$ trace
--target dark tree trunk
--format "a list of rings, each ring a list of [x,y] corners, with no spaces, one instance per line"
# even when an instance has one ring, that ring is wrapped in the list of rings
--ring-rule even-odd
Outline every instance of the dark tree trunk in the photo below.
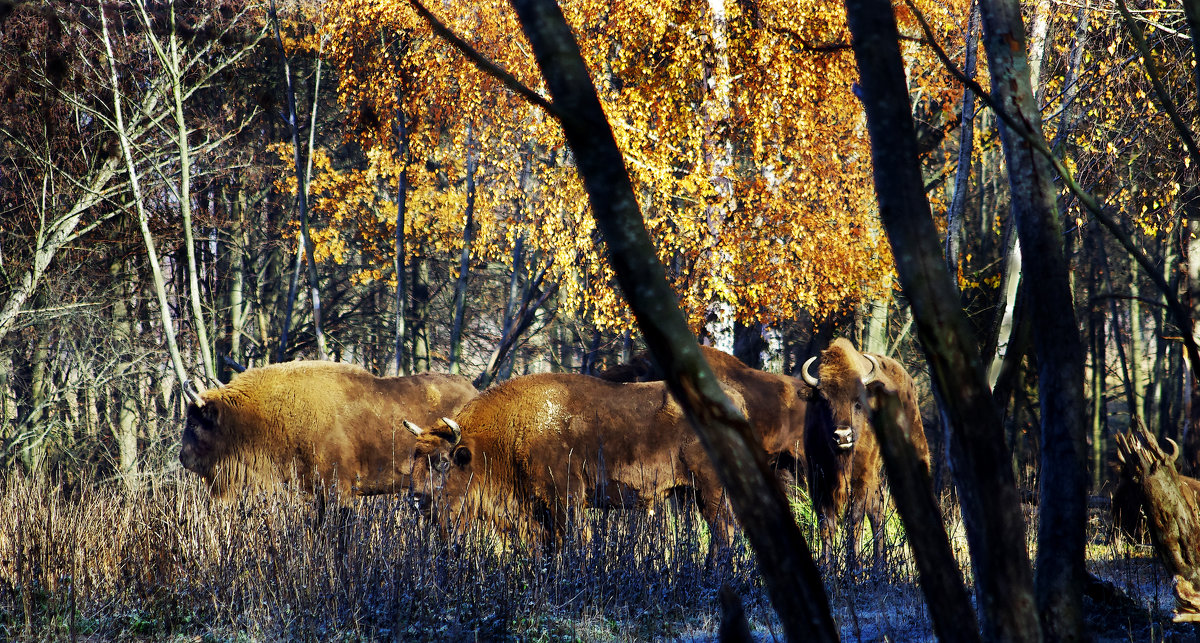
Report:
[[[1037,606],[1047,641],[1074,641],[1084,638],[1082,591],[1086,577],[1085,558],[1087,507],[1086,451],[1083,415],[1083,356],[1069,280],[1069,270],[1062,242],[1062,227],[1056,203],[1057,191],[1049,164],[1020,133],[1001,126],[1000,133],[1008,169],[1012,207],[1023,252],[1023,275],[1029,286],[1034,345],[1037,352],[1039,396],[1042,429],[1039,492],[1040,513],[1036,570]],[[1040,111],[1031,86],[1020,4],[1015,0],[982,0],[982,18],[993,96],[1007,113],[1029,130],[1026,134],[1042,138]]]
[[[871,422],[877,436],[889,483],[920,573],[921,585],[939,642],[948,643],[953,641],[980,642],[979,628],[945,528],[929,474],[908,437],[911,433],[906,413],[897,391],[887,389],[878,381],[869,386],[872,407]]]
[[[762,367],[762,355],[767,346],[762,334],[763,330],[763,325],[757,321],[747,325],[739,321],[734,323],[734,356],[748,365],[756,369]]]
[[[924,192],[915,133],[892,6],[887,0],[848,0],[846,4],[860,77],[875,168],[875,183],[881,218],[894,251],[900,281],[912,308],[920,341],[929,363],[935,396],[948,423],[951,458],[972,557],[981,622],[985,640],[1038,641],[1041,637],[1034,609],[1032,574],[1025,545],[1020,500],[1003,440],[1000,422],[986,380],[978,346],[958,303],[960,297],[948,271]],[[931,610],[943,609],[942,605],[928,605]]]
[[[616,277],[632,309],[648,348],[667,374],[668,385],[688,415],[725,486],[735,512],[759,558],[766,586],[788,640],[837,641],[838,637],[823,586],[807,546],[747,421],[732,405],[718,385],[679,307],[643,224],[629,176],[582,57],[560,8],[554,0],[513,0],[513,4],[541,68],[565,134],[575,154],[597,224],[602,233]]]
[[[468,124],[467,141],[466,182],[467,196],[465,222],[463,232],[463,242],[459,266],[459,273],[454,292],[454,316],[450,339],[449,371],[453,374],[459,373],[460,368],[461,348],[468,274],[470,270],[470,256],[474,233],[474,219],[477,160],[473,130],[472,126]]]
[[[289,60],[280,35],[278,18],[276,14],[274,1],[272,0],[270,12],[275,31],[276,40],[283,63],[283,72],[286,90],[287,118],[291,138],[297,185],[297,206],[300,223],[301,243],[306,262],[310,301],[312,308],[316,345],[320,359],[326,359],[326,346],[322,326],[322,314],[317,271],[315,260],[315,249],[309,229],[309,216],[307,200],[307,189],[303,167],[295,93]],[[286,336],[290,320],[290,315],[284,318],[285,327],[281,336]],[[294,298],[289,296],[289,312]],[[281,362],[284,345],[280,344]]]

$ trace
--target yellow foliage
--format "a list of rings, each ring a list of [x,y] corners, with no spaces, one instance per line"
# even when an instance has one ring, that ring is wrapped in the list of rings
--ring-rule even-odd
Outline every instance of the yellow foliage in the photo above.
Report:
[[[803,308],[818,317],[866,298],[889,297],[894,286],[891,253],[876,216],[869,148],[861,106],[851,90],[857,74],[841,4],[771,0],[755,4],[753,14],[730,2],[725,21],[711,15],[708,3],[647,0],[637,3],[581,0],[563,6],[589,65],[638,196],[646,224],[687,314],[698,327],[715,301],[729,304],[740,319],[770,322],[795,318]],[[458,253],[464,216],[468,124],[479,154],[476,258],[505,263],[518,236],[543,252],[559,285],[560,312],[581,314],[602,327],[627,328],[632,322],[600,248],[583,187],[556,122],[482,73],[434,34],[404,0],[346,0],[327,4],[321,34],[329,40],[323,52],[340,77],[339,98],[367,155],[367,168],[337,168],[319,153],[312,188],[314,214],[326,226],[318,240],[324,260],[346,261],[349,247],[363,248],[364,279],[378,279],[391,260],[397,179],[402,170],[407,180],[406,234],[424,253]],[[452,30],[528,86],[544,92],[527,44],[507,2],[450,0],[430,6]],[[926,48],[906,45],[911,79],[924,100],[952,106],[960,95]],[[950,50],[962,37],[967,1],[919,3],[941,31]],[[402,114],[408,131],[409,159],[403,170],[398,163],[395,125]],[[901,30],[916,31],[912,17],[900,10]],[[522,167],[531,157],[532,174],[522,181]]]

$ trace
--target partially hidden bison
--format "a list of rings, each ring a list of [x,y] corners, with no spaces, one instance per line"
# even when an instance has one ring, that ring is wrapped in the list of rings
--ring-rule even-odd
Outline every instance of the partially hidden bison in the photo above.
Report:
[[[584,508],[649,507],[676,493],[695,498],[712,531],[714,546],[730,543],[732,520],[719,480],[699,440],[663,382],[615,383],[575,374],[536,374],[519,377],[492,387],[464,407],[453,419],[445,418],[437,425],[406,424],[417,437],[413,483],[414,492],[440,497],[438,517],[445,530],[462,515],[488,521],[503,538],[542,547],[562,542],[569,529],[580,529],[574,535],[587,538],[586,526],[574,520]],[[737,391],[725,389],[736,406],[743,407]]]
[[[866,385],[879,380],[898,393],[905,410],[910,441],[929,470],[930,455],[920,415],[915,384],[901,364],[886,356],[859,352],[846,338],[838,338],[819,354],[820,363],[816,377],[809,372],[817,356],[806,361],[802,369],[803,379],[819,392],[819,397],[813,401],[805,431],[805,446],[808,458],[810,495],[819,520],[824,556],[828,559],[840,517],[849,509],[847,524],[849,534],[848,551],[852,567],[855,563],[861,540],[861,529],[864,515],[869,518],[873,534],[873,553],[877,563],[883,553],[879,541],[884,523],[884,509],[882,459],[874,431],[868,430],[870,414],[866,396]]]
[[[1140,419],[1136,419],[1136,427],[1131,427],[1126,434],[1116,434],[1115,486],[1112,493],[1111,511],[1113,524],[1124,536],[1136,543],[1144,543],[1150,534],[1147,516],[1151,513],[1147,497],[1154,495],[1154,488],[1162,488],[1166,483],[1160,481],[1152,486],[1147,479],[1148,469],[1158,472],[1161,479],[1170,479],[1175,487],[1186,487],[1194,497],[1200,498],[1200,480],[1179,473],[1179,461],[1181,450],[1177,442],[1168,437],[1163,438],[1171,447],[1170,451],[1162,451],[1153,435],[1146,428]]]
[[[204,478],[214,496],[222,497],[245,486],[264,488],[283,483],[314,490],[336,482],[339,495],[367,495],[408,490],[415,439],[402,423],[407,419],[430,422],[439,417],[454,414],[478,394],[468,378],[454,375],[422,374],[404,377],[377,377],[357,365],[324,361],[299,361],[249,369],[223,387],[202,392],[189,404],[179,457],[182,466]]]
[[[744,399],[748,419],[758,434],[770,464],[778,471],[795,476],[795,483],[804,481],[804,432],[808,403],[813,394],[811,388],[798,378],[763,371],[749,366],[734,356],[713,347],[701,345],[702,354],[720,382],[738,392]],[[664,376],[647,353],[643,351],[628,363],[612,367],[598,374],[601,379],[622,382],[662,380]]]

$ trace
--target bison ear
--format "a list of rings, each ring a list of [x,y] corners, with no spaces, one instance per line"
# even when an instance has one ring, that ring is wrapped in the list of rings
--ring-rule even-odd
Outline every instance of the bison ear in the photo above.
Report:
[[[472,453],[469,447],[463,446],[459,446],[452,452],[452,458],[455,466],[464,467],[468,465],[472,460]]]
[[[423,429],[410,421],[404,419],[403,423],[404,427],[411,433],[416,436],[420,436],[424,433]]]

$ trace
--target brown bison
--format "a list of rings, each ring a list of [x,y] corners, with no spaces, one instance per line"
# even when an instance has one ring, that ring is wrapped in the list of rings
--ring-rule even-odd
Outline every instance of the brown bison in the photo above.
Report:
[[[1112,495],[1111,510],[1113,525],[1133,542],[1144,543],[1149,535],[1147,517],[1150,512],[1147,502],[1146,468],[1148,463],[1153,464],[1155,470],[1162,468],[1164,475],[1178,482],[1177,487],[1187,487],[1195,497],[1200,498],[1200,480],[1178,473],[1181,450],[1178,444],[1169,437],[1163,438],[1171,445],[1171,452],[1163,451],[1158,446],[1154,437],[1137,418],[1137,428],[1131,428],[1127,434],[1116,434],[1117,447],[1115,469],[1115,485]],[[1126,458],[1127,454],[1140,456]]]
[[[713,347],[701,346],[702,353],[720,382],[741,394],[745,402],[748,420],[758,433],[773,468],[796,476],[795,481],[804,481],[803,468],[805,464],[804,442],[803,438],[808,402],[812,395],[812,389],[799,379],[753,368],[731,355]],[[642,352],[629,363],[613,367],[598,374],[600,379],[621,382],[662,380],[664,376],[651,359],[648,353]]]
[[[437,374],[379,378],[359,366],[325,361],[296,361],[247,370],[225,386],[203,392],[189,404],[179,457],[183,467],[201,476],[216,497],[248,485],[262,487],[281,482],[312,490],[320,482],[337,482],[340,493],[366,495],[407,490],[415,438],[401,426],[405,419],[415,418],[426,423],[456,412],[478,394],[468,378]]]
[[[405,424],[418,436],[413,471],[413,492],[440,496],[451,510],[438,512],[444,529],[461,514],[490,521],[502,535],[534,544],[548,545],[562,540],[573,519],[584,508],[645,507],[680,491],[691,491],[714,535],[713,543],[729,543],[732,518],[723,497],[721,484],[696,434],[663,382],[614,383],[579,374],[537,374],[515,378],[489,389],[439,426]],[[743,406],[738,392],[725,389],[737,407]],[[586,538],[586,529],[576,533]]]
[[[890,357],[858,352],[848,340],[840,337],[821,353],[818,375],[814,378],[809,370],[816,357],[810,359],[803,365],[802,374],[805,381],[819,391],[819,397],[811,406],[805,437],[808,460],[810,493],[820,524],[824,555],[829,556],[838,521],[848,506],[849,554],[852,567],[861,541],[861,528],[864,515],[869,518],[875,538],[873,544],[874,560],[879,561],[882,552],[879,541],[884,522],[882,458],[873,430],[868,430],[869,412],[866,399],[866,385],[874,381],[882,381],[891,389],[897,391],[906,411],[910,439],[917,453],[929,468],[930,457],[920,415],[915,384],[903,367]]]

